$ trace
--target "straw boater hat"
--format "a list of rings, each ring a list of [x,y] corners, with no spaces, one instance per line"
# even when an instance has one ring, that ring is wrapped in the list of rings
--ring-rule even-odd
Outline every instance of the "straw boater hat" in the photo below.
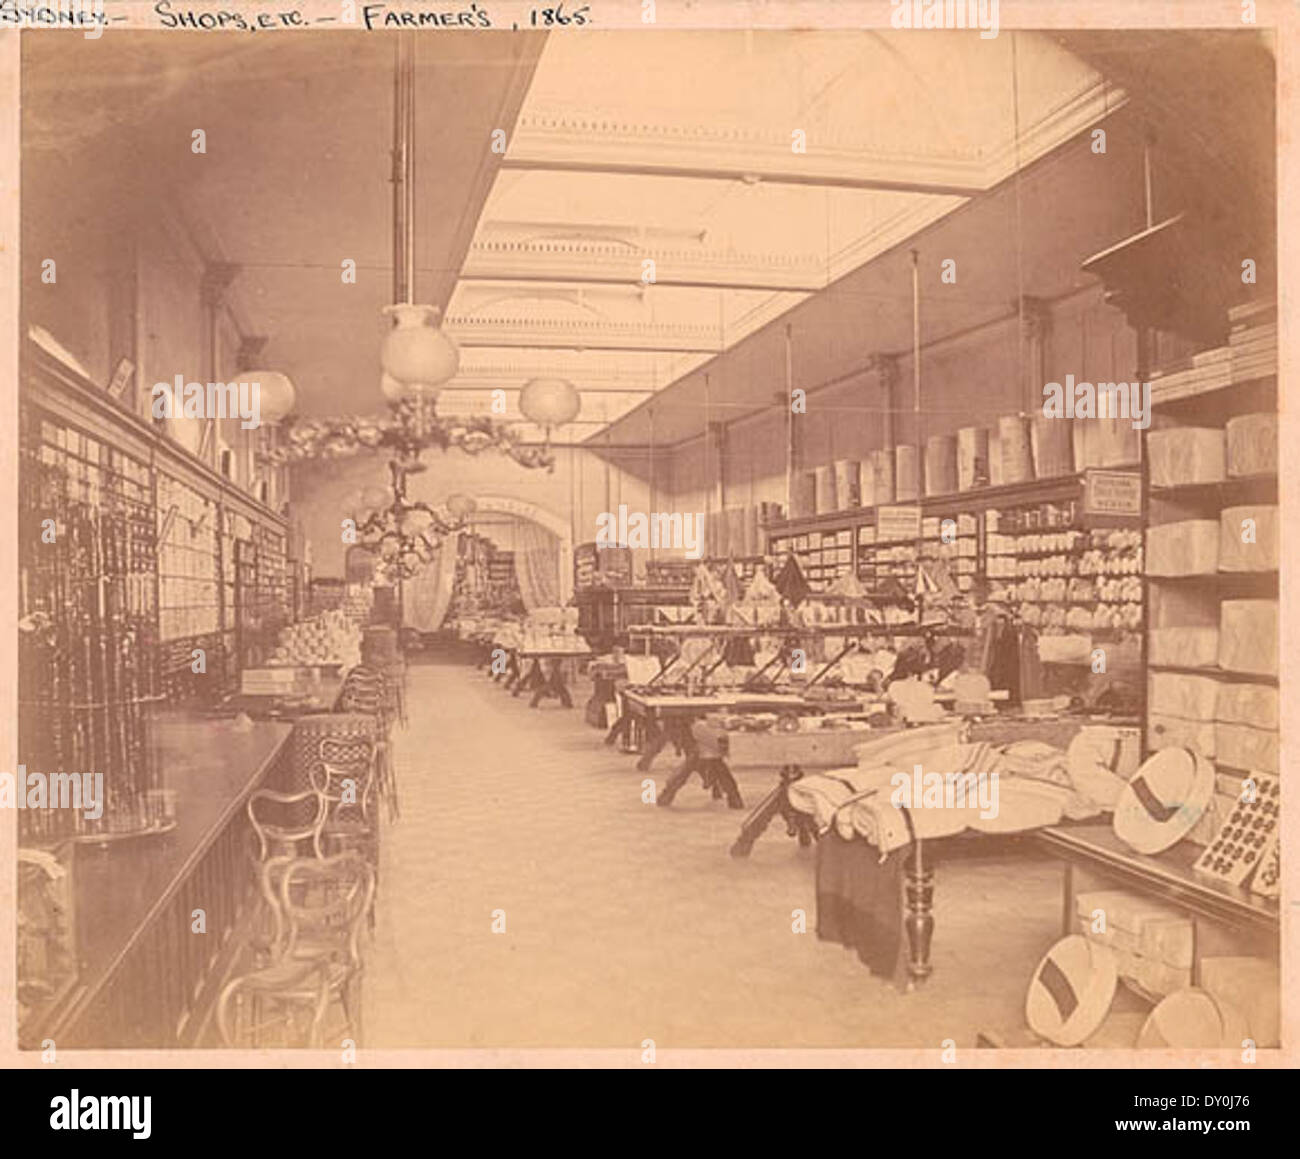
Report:
[[[1244,1040],[1250,1036],[1247,1018],[1234,1007],[1206,990],[1190,987],[1171,993],[1154,1008],[1140,1032],[1137,1045],[1140,1049],[1177,1048],[1241,1048]]]
[[[1156,752],[1141,766],[1121,792],[1114,810],[1114,832],[1138,853],[1155,854],[1171,847],[1192,830],[1213,799],[1215,770],[1211,762],[1187,749],[1172,747]]]
[[[1112,726],[1084,726],[1071,741],[1067,753],[1070,779],[1075,789],[1090,800],[1107,809],[1114,807],[1137,763],[1137,752],[1129,752],[1120,730]]]
[[[1110,1008],[1118,980],[1117,957],[1109,947],[1091,941],[1079,935],[1070,935],[1054,944],[1038,965],[1028,989],[1026,1015],[1030,1028],[1042,1037],[1060,1046],[1078,1046],[1100,1027]]]

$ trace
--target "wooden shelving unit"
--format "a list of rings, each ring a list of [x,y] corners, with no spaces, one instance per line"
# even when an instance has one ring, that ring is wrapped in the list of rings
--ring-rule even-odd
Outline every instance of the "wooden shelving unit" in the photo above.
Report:
[[[62,479],[56,490],[87,510],[102,510],[115,522],[108,549],[125,559],[120,584],[141,648],[147,645],[150,689],[170,702],[219,692],[233,685],[265,625],[292,615],[291,565],[287,553],[287,526],[283,517],[247,494],[38,345],[30,343],[23,350],[20,409],[29,449],[24,458],[23,520],[40,516],[40,473],[54,470]],[[30,574],[21,615],[32,611],[40,598],[38,543],[25,535],[20,547],[20,568]],[[193,673],[193,649],[205,650],[206,672]]]
[[[1223,511],[1238,507],[1276,508],[1279,500],[1277,473],[1263,470],[1234,476],[1226,444],[1226,429],[1230,419],[1249,414],[1275,414],[1277,410],[1277,375],[1260,375],[1256,356],[1247,375],[1227,374],[1229,379],[1201,391],[1162,398],[1159,390],[1153,390],[1153,422],[1146,439],[1183,427],[1225,431],[1225,477],[1217,481],[1155,484],[1151,479],[1151,455],[1145,455],[1150,528],[1190,520],[1220,522]],[[1173,576],[1147,575],[1150,631],[1185,628],[1217,631],[1222,650],[1222,603],[1227,600],[1278,601],[1279,575],[1275,560],[1263,560],[1259,570],[1239,571],[1220,570]],[[1160,747],[1160,734],[1167,718],[1186,725],[1187,735],[1215,735],[1215,751],[1204,753],[1214,764],[1221,778],[1240,779],[1258,772],[1276,775],[1277,768],[1243,769],[1230,764],[1219,748],[1223,722],[1219,720],[1221,697],[1212,720],[1185,720],[1162,704],[1150,704],[1144,723],[1145,752]],[[1222,687],[1248,685],[1277,689],[1278,676],[1223,668],[1221,651],[1218,663],[1201,665],[1149,662],[1151,679],[1163,676],[1191,681],[1208,678]],[[1245,313],[1253,321],[1232,327],[1232,345],[1248,327],[1272,324],[1267,313],[1247,306]],[[1252,722],[1231,727],[1255,727]]]

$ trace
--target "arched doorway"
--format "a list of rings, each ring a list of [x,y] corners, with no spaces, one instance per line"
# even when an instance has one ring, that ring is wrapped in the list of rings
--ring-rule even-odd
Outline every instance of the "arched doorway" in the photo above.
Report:
[[[567,604],[572,596],[573,570],[573,544],[571,528],[567,519],[547,509],[529,502],[509,497],[488,495],[476,497],[475,517],[485,513],[512,517],[517,520],[532,523],[548,532],[555,538],[556,566],[558,570],[559,604]]]
[[[546,534],[542,536],[527,536],[528,546],[511,544],[517,551],[546,552],[547,572],[553,558],[555,601],[564,606],[571,599],[573,579],[573,547],[571,530],[567,520],[546,508],[510,496],[476,496],[476,509],[470,521],[475,530],[491,534],[490,525],[484,527],[484,519],[532,525]],[[404,625],[425,632],[434,632],[441,626],[449,609],[454,579],[458,537],[452,537],[439,553],[439,557],[419,576],[405,582],[403,595]],[[522,571],[520,585],[528,603],[530,585],[527,572],[530,563],[520,557],[515,566]],[[552,591],[552,583],[538,586]]]

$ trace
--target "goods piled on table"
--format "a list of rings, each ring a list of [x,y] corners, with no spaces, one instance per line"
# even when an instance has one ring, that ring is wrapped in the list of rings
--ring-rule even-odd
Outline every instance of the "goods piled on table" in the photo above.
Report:
[[[360,663],[361,630],[342,609],[324,612],[315,618],[290,625],[281,630],[277,646],[270,660],[270,667],[286,666],[336,664],[348,669]]]

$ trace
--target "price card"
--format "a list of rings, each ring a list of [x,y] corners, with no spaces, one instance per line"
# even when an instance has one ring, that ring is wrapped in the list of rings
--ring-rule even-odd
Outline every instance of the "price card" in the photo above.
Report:
[[[1086,472],[1084,503],[1085,511],[1092,514],[1139,516],[1141,512],[1141,479],[1136,472],[1090,470]]]
[[[915,540],[920,537],[921,517],[920,506],[882,506],[877,510],[876,529],[876,542],[881,543]]]

